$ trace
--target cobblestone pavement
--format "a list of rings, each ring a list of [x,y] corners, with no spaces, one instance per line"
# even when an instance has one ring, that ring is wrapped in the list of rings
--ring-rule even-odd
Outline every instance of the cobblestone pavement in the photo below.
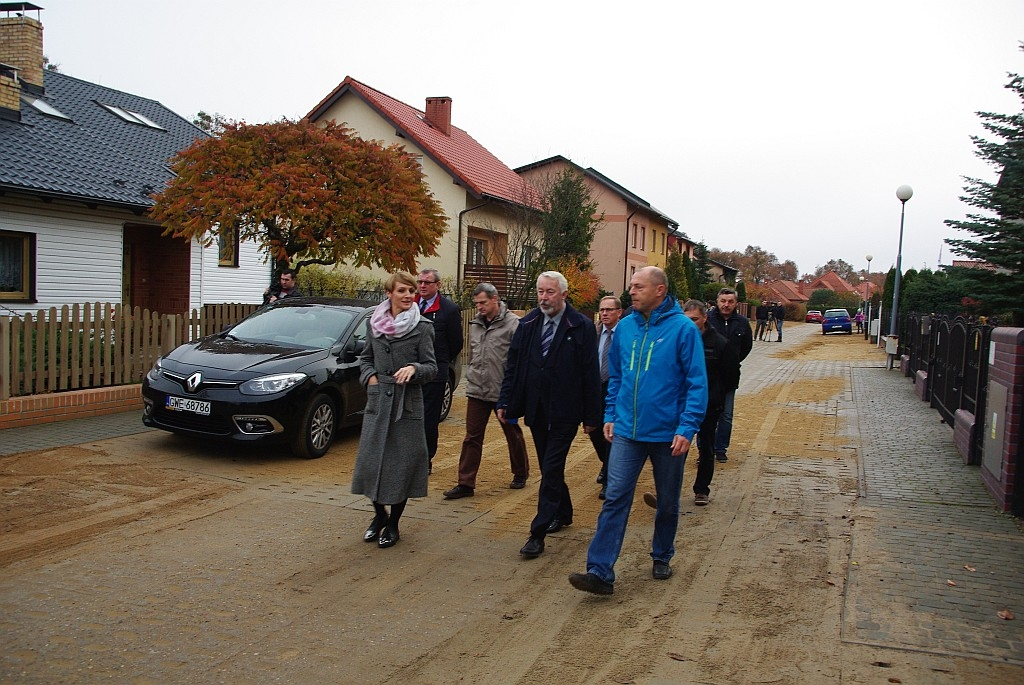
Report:
[[[29,451],[81,444],[92,441],[124,436],[152,430],[143,425],[140,410],[136,410],[107,415],[10,429],[0,430],[0,456]]]
[[[1024,537],[1018,520],[999,512],[980,479],[979,467],[965,465],[954,447],[950,428],[942,423],[937,412],[915,397],[910,379],[875,365],[850,366],[852,394],[839,410],[854,412],[860,443],[860,495],[857,506],[842,635],[845,641],[943,654],[968,656],[1024,665]],[[1009,608],[1017,620],[1005,620],[996,614]]]

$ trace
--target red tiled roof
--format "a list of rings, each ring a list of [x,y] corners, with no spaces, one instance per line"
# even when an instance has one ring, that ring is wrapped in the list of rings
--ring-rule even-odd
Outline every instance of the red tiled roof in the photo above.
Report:
[[[306,115],[307,120],[316,121],[332,106],[348,92],[356,94],[392,124],[405,137],[412,140],[476,197],[489,196],[520,205],[524,204],[524,194],[530,193],[533,206],[538,204],[532,196],[534,191],[513,171],[464,131],[454,126],[450,126],[450,135],[446,135],[426,122],[424,112],[399,101],[350,77],[346,79]]]
[[[808,296],[800,292],[799,288],[799,284],[793,281],[774,281],[765,285],[773,294],[769,299],[789,302],[794,303],[803,303],[809,300]]]
[[[984,261],[978,260],[952,260],[952,266],[957,267],[986,270],[995,271],[997,270],[996,266]]]
[[[836,292],[849,292],[856,293],[857,289],[840,277],[833,271],[827,271],[804,288],[812,292],[819,289],[827,289]]]

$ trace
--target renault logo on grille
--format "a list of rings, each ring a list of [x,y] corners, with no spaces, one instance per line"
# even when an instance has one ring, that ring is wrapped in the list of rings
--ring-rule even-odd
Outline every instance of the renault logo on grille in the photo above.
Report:
[[[188,377],[186,381],[186,387],[189,392],[195,392],[199,387],[202,381],[202,375],[200,372],[196,372]]]

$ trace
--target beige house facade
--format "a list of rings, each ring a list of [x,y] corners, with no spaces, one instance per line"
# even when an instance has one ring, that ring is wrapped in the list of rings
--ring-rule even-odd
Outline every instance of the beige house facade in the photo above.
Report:
[[[618,296],[628,289],[630,278],[638,269],[648,265],[665,266],[673,235],[678,232],[678,223],[653,207],[648,202],[594,169],[580,167],[563,156],[556,156],[515,169],[518,174],[535,186],[542,188],[568,167],[573,167],[582,174],[594,200],[598,203],[598,215],[604,218],[597,228],[591,248],[591,261],[602,288]]]
[[[464,131],[452,125],[452,99],[445,97],[427,97],[425,109],[419,110],[351,78],[347,78],[306,115],[313,122],[332,121],[350,128],[360,137],[387,145],[398,144],[417,157],[430,190],[448,218],[448,225],[434,256],[421,256],[419,268],[437,268],[443,277],[454,277],[459,281],[500,280],[509,263],[509,235],[535,205],[534,195],[519,176]],[[365,268],[357,271],[373,278],[387,275],[380,268]]]

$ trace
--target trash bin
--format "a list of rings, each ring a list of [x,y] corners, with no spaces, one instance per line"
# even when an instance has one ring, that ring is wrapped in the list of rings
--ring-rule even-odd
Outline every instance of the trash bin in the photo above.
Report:
[[[885,350],[886,354],[892,355],[896,355],[898,352],[898,345],[899,341],[898,336],[889,335],[885,339]]]

